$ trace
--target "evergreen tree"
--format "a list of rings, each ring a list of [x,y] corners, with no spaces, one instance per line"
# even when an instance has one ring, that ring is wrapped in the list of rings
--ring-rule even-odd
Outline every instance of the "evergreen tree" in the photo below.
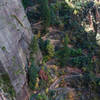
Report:
[[[38,41],[37,36],[34,36],[31,42],[30,47],[30,60],[33,61],[34,59],[34,53],[35,55],[38,51],[38,47],[39,49],[38,45]]]
[[[49,58],[53,57],[55,53],[54,47],[50,42],[48,39],[46,46],[47,56],[48,54]]]
[[[34,36],[31,42],[30,46],[30,50],[32,53],[36,53],[38,50],[38,41],[37,36]]]
[[[31,66],[30,66],[28,74],[29,74],[29,84],[30,88],[34,90],[35,89],[36,81],[37,83],[38,73],[38,67],[34,65],[34,62],[32,62]]]
[[[22,0],[22,3],[25,9],[28,7],[33,5],[33,4],[32,0]]]
[[[59,50],[57,54],[59,62],[61,66],[65,66],[67,64],[70,54],[70,49],[68,47],[68,43],[69,39],[68,41],[68,35],[66,35],[64,39],[63,48],[60,50]]]
[[[41,14],[44,26],[45,29],[48,29],[46,28],[50,26],[50,10],[48,4],[48,0],[41,0],[40,4],[41,8],[40,11],[41,9]]]

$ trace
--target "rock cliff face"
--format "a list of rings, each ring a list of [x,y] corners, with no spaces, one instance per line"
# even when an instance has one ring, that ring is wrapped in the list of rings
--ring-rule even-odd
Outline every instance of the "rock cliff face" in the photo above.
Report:
[[[26,91],[26,87],[24,87],[24,85],[26,81],[25,67],[27,64],[26,58],[28,58],[29,51],[28,50],[28,45],[30,42],[32,35],[31,28],[26,16],[24,12],[24,8],[22,7],[21,0],[0,0],[0,75],[5,73],[6,72],[10,78],[11,83],[13,86],[16,93],[16,99],[19,100],[24,100],[25,96],[27,96]]]

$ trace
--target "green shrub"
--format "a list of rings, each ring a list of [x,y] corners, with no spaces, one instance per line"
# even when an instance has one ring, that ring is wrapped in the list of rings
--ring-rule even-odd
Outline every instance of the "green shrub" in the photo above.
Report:
[[[82,51],[80,47],[79,49],[74,50],[76,49],[69,49],[71,50],[71,54],[69,55],[73,56],[77,56],[82,55]]]
[[[45,63],[49,60],[49,56],[44,56],[42,62]]]
[[[37,100],[49,100],[48,96],[44,93],[46,92],[41,92],[43,93],[36,94],[38,95],[34,94],[30,97],[30,100],[34,100],[32,99]]]
[[[49,100],[48,96],[43,92],[43,93],[37,95],[36,100]]]
[[[83,69],[83,70],[87,72],[87,71],[90,72],[88,71],[93,71],[95,67],[95,64],[91,61],[91,57],[87,56],[78,56],[71,59],[71,64],[74,66],[76,66]]]
[[[5,74],[0,75],[0,84],[1,90],[2,88],[4,92],[7,93],[8,93],[8,94],[12,99],[13,100],[13,99],[16,95],[14,88],[11,83],[9,76],[7,73],[3,73]]]

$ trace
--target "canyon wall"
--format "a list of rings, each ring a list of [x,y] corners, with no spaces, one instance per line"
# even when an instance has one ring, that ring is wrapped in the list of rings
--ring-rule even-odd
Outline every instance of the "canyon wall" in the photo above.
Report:
[[[27,66],[27,62],[26,57],[27,59],[29,54],[28,47],[28,46],[30,42],[32,37],[32,33],[31,28],[24,11],[24,8],[22,7],[21,0],[0,0],[0,75],[7,73],[10,79],[11,83],[13,86],[16,93],[16,99],[19,100],[24,100],[25,97],[26,99],[27,93],[26,95],[27,91],[26,86],[24,86],[26,82],[26,76],[25,67]],[[1,98],[0,100],[2,100]]]

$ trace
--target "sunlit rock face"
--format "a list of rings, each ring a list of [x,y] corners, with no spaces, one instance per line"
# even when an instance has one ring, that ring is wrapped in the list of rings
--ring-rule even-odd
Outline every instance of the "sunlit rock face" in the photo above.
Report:
[[[96,40],[98,45],[100,46],[100,22],[97,27],[97,31]]]
[[[97,34],[96,37],[97,43],[100,47],[100,7],[98,7],[98,14],[97,18],[98,16],[97,21]]]
[[[16,95],[18,99],[16,100],[24,100],[24,98],[26,95],[26,89],[24,89],[25,81],[26,83],[25,67],[27,64],[26,58],[28,58],[29,51],[28,50],[28,46],[30,42],[32,35],[32,34],[31,30],[30,25],[24,12],[24,8],[22,7],[21,0],[0,0],[0,60],[2,64],[1,66],[0,64],[0,69],[2,72],[5,71],[7,72],[10,78],[12,84],[15,90],[17,95]]]

